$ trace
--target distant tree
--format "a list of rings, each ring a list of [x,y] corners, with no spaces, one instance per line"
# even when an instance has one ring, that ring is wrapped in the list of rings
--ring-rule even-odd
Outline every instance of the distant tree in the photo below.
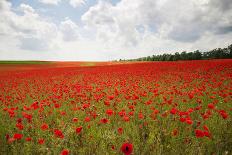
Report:
[[[139,58],[135,59],[130,59],[130,61],[169,61],[186,60],[193,60],[210,59],[219,59],[232,58],[232,44],[225,48],[217,48],[210,51],[202,52],[201,52],[198,50],[197,50],[193,52],[188,52],[184,51],[180,53],[178,52],[177,52],[174,54],[169,54],[165,53],[161,55],[155,55],[144,57]],[[118,61],[127,61],[121,59]]]

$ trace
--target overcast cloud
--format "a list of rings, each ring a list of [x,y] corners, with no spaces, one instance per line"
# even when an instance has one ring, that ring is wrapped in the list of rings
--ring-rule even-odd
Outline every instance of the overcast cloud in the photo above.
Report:
[[[33,3],[22,0],[17,4],[12,1],[0,0],[0,59],[60,60],[112,60],[122,58],[133,58],[168,52],[173,52],[186,50],[190,51],[198,49],[203,50],[207,50],[218,47],[225,47],[232,43],[232,0],[226,0],[147,0],[101,0],[94,2],[86,0],[39,0]],[[62,11],[64,18],[53,16],[51,14],[41,13],[41,10],[55,12]]]

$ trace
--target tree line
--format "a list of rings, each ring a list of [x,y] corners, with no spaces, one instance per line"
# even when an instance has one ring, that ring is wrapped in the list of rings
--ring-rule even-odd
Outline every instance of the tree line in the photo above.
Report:
[[[214,59],[228,59],[232,58],[232,44],[225,48],[217,48],[209,51],[203,52],[201,52],[198,50],[192,52],[188,52],[184,51],[180,53],[178,52],[177,52],[174,54],[165,54],[167,53],[160,55],[155,55],[144,57],[139,58],[135,59],[124,60],[120,59],[119,61],[169,61],[186,60],[197,60]]]

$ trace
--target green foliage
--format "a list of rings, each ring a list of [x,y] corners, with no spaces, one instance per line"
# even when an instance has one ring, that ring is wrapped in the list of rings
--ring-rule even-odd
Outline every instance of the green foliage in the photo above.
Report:
[[[154,55],[146,57],[139,58],[135,59],[125,60],[120,59],[119,61],[169,61],[186,60],[196,60],[213,59],[228,59],[232,58],[232,44],[225,48],[217,48],[210,51],[205,52],[201,52],[198,50],[197,50],[193,52],[188,52],[184,51],[180,53],[178,52],[177,52],[174,54],[165,54],[167,53],[160,55]]]
[[[13,65],[18,64],[49,64],[53,62],[45,61],[0,61],[0,64],[15,64]]]

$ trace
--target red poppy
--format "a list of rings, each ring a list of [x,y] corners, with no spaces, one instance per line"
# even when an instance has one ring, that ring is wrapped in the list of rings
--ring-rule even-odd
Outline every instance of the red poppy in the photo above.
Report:
[[[174,115],[178,112],[176,108],[172,108],[170,112],[170,113]]]
[[[144,117],[145,116],[141,113],[139,113],[138,117],[140,118],[138,119],[143,119]]]
[[[118,128],[118,133],[121,134],[123,133],[123,128],[119,127],[121,128]]]
[[[228,114],[223,110],[222,110],[219,112],[220,114],[223,118],[223,119],[227,119],[228,118]]]
[[[112,96],[108,96],[109,101],[110,100],[113,100],[114,98],[113,94]]]
[[[209,128],[205,125],[203,126],[204,130],[209,131]]]
[[[193,122],[191,119],[186,119],[186,123],[190,125],[194,123]]]
[[[196,137],[199,138],[204,137],[205,134],[204,133],[202,130],[196,129],[195,132]]]
[[[210,109],[214,109],[215,108],[214,104],[208,104],[208,108]]]
[[[43,130],[47,130],[48,129],[48,125],[45,123],[44,122],[41,126],[42,131]]]
[[[76,128],[76,133],[79,134],[82,130],[83,127],[81,126]]]
[[[44,144],[45,140],[43,138],[39,138],[41,139],[38,139],[38,143],[40,144]]]
[[[128,116],[124,116],[123,119],[125,122],[129,122],[130,120],[130,118]]]
[[[130,143],[124,143],[123,145],[122,143],[121,150],[125,155],[130,155],[133,151],[133,145]]]
[[[61,131],[57,129],[55,129],[54,132],[55,136],[59,138],[64,138],[64,136],[62,132],[63,131]]]
[[[101,118],[101,123],[105,124],[108,123],[108,119],[107,118],[103,118],[102,120]]]
[[[18,133],[17,133],[15,134],[14,134],[13,138],[18,140],[22,139],[23,135]]]
[[[17,123],[16,126],[19,130],[23,130],[24,128],[24,127],[21,123]]]
[[[109,110],[106,110],[106,114],[110,116],[115,112],[111,109],[107,109]]]
[[[208,131],[204,131],[204,136],[209,137],[210,139],[211,135]]]
[[[186,120],[186,118],[181,117],[180,120],[181,122],[185,122]]]
[[[31,137],[28,137],[24,140],[29,141],[33,140],[32,139]]]
[[[68,155],[69,154],[69,150],[65,149],[61,151],[60,155]]]
[[[73,118],[72,121],[74,122],[78,122],[78,118]]]
[[[86,117],[85,120],[85,122],[89,122],[91,120],[90,117]]]
[[[5,134],[7,135],[5,136],[7,140],[11,137],[10,136],[9,134]]]

